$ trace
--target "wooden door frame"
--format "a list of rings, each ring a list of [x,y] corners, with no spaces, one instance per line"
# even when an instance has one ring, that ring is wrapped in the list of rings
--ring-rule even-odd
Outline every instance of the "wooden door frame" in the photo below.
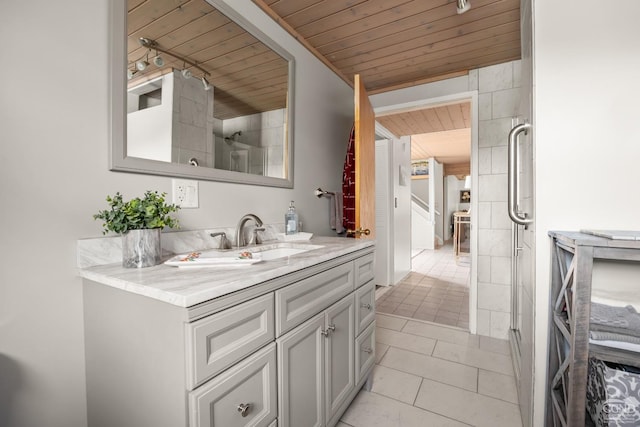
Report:
[[[383,113],[397,113],[427,108],[432,108],[440,105],[453,103],[463,101],[470,101],[471,135],[471,183],[472,189],[477,189],[479,180],[478,167],[479,148],[478,143],[478,91],[474,90],[446,95],[438,97],[428,98],[410,102],[391,105],[387,105],[382,107],[374,107],[374,111],[377,115]],[[477,323],[478,282],[477,278],[478,258],[478,197],[472,197],[471,204],[471,212],[476,213],[471,218],[471,262],[469,300],[469,331],[473,334],[477,333]]]

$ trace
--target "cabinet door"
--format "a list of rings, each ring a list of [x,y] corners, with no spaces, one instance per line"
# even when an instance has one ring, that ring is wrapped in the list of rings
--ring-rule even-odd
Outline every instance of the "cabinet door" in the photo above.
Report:
[[[360,334],[356,340],[355,359],[356,383],[359,383],[368,373],[375,363],[375,322],[373,322]]]
[[[354,295],[352,294],[333,305],[326,310],[326,322],[325,326],[327,331],[325,353],[326,371],[325,375],[326,419],[329,423],[340,407],[349,396],[355,385],[354,362],[354,341],[355,337],[354,326]]]
[[[190,405],[190,427],[268,427],[277,416],[276,389],[276,353],[275,344],[271,344],[211,380],[189,395]]]
[[[356,295],[355,318],[356,326],[356,335],[360,334],[375,318],[375,286],[372,280],[365,285],[356,290]]]
[[[323,335],[325,322],[324,313],[320,313],[276,340],[278,356],[278,402],[279,412],[278,419],[280,427],[320,427],[324,425],[324,363],[323,358],[325,339]]]

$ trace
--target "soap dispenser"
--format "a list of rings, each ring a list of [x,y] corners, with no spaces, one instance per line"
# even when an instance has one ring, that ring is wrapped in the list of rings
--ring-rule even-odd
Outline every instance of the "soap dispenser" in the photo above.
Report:
[[[291,201],[289,208],[285,215],[285,233],[288,235],[296,234],[298,230],[298,215],[295,208],[294,201]]]

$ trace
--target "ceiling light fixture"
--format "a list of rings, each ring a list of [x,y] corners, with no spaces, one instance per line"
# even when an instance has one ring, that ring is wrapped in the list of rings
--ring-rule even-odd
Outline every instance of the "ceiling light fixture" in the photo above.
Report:
[[[202,81],[204,88],[205,91],[208,91],[212,89],[212,87],[207,79],[203,76],[202,79]]]
[[[158,67],[162,67],[164,64],[164,60],[161,56],[157,55],[153,60],[154,65],[155,65]]]
[[[138,60],[135,64],[138,71],[144,71],[149,64],[146,60],[144,60],[140,59],[142,60]]]
[[[144,71],[149,65],[149,54],[155,51],[155,56],[152,61],[154,65],[160,68],[165,65],[165,59],[159,54],[161,53],[172,57],[183,63],[181,74],[185,79],[191,78],[196,70],[202,73],[201,81],[206,91],[213,89],[207,78],[211,74],[198,64],[198,63],[176,53],[170,51],[159,46],[155,40],[143,37],[139,39],[140,46],[147,48],[146,55],[136,61],[128,64],[129,66],[134,65],[135,69],[127,69],[127,76],[129,80],[133,78],[136,73]]]
[[[470,4],[469,0],[457,0],[457,13],[460,14],[464,13],[470,9]]]
[[[196,62],[191,60],[176,53],[170,51],[159,46],[156,40],[142,37],[139,40],[140,45],[150,50],[153,50],[157,52],[160,52],[173,57],[177,59],[185,64],[189,64],[190,66],[194,67],[202,72],[205,76],[209,76],[210,74]]]

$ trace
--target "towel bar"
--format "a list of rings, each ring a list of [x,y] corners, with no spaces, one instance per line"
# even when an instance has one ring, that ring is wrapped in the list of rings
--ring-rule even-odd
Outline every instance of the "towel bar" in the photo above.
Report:
[[[315,195],[319,198],[326,195],[336,195],[334,194],[336,193],[323,190],[319,187],[314,192]]]

